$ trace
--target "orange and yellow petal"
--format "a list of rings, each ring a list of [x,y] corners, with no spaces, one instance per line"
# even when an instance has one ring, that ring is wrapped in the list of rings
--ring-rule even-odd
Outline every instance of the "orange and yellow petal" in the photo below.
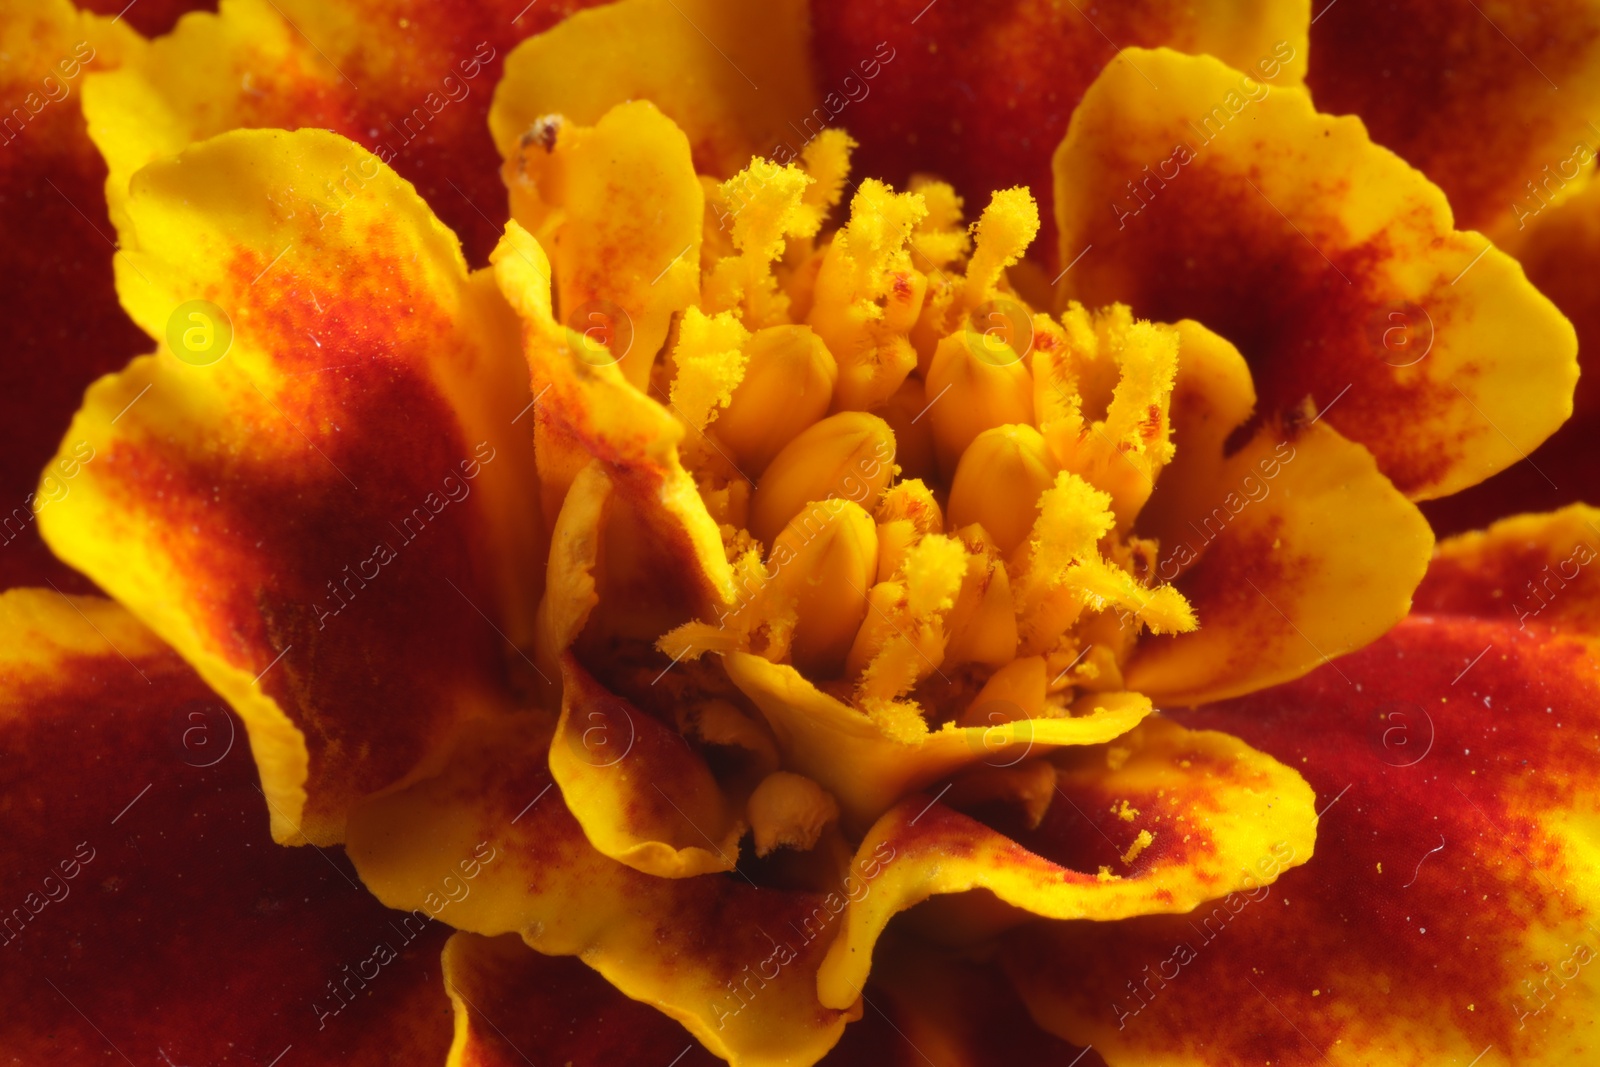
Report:
[[[122,608],[96,597],[72,598],[48,590],[16,589],[0,595],[0,743],[7,769],[0,791],[0,814],[7,828],[0,872],[0,947],[9,962],[0,972],[0,1046],[20,1063],[144,1062],[191,1064],[241,1061],[265,1064],[285,1055],[315,1065],[442,1062],[451,1038],[450,1006],[440,982],[438,955],[448,931],[442,923],[397,916],[370,898],[342,856],[274,846],[243,727],[184,661]]]
[[[745,830],[741,807],[723,792],[704,759],[675,730],[605,688],[569,654],[562,658],[563,707],[549,750],[550,769],[566,805],[582,827],[590,844],[605,856],[656,877],[675,878],[732,870],[739,854],[739,841]]]
[[[140,172],[126,207],[118,272],[124,306],[161,348],[91,388],[54,464],[77,464],[71,493],[40,516],[44,535],[57,554],[100,584],[173,645],[246,720],[279,840],[338,841],[347,809],[359,798],[435,767],[458,724],[502,708],[513,683],[532,689],[538,682],[520,646],[531,646],[542,567],[541,534],[528,429],[513,422],[530,401],[513,318],[486,271],[469,276],[458,245],[406,183],[358,146],[327,132],[236,131]],[[328,211],[300,191],[343,173],[361,176],[361,186],[339,212]]]
[[[496,90],[488,122],[502,157],[511,158],[529,133],[550,115],[593,127],[609,109],[630,100],[651,100],[688,135],[699,172],[727,179],[745,167],[753,155],[772,155],[782,164],[799,155],[793,148],[787,160],[774,151],[793,136],[789,123],[807,115],[816,101],[806,55],[807,13],[803,0],[785,0],[759,5],[710,0],[622,0],[578,13],[518,46],[505,60],[505,73]]]
[[[127,25],[77,11],[68,0],[3,0],[0,9],[0,167],[0,278],[0,317],[6,322],[6,347],[0,355],[0,588],[50,584],[69,592],[90,592],[91,584],[53,558],[38,535],[37,515],[70,492],[71,480],[60,473],[44,488],[38,482],[89,382],[121,366],[145,347],[144,339],[117,304],[112,275],[113,240],[102,193],[104,166],[84,131],[80,104],[83,84],[91,72],[115,67],[135,39]]]
[[[1316,790],[1321,814],[1315,857],[1237,907],[1214,907],[1186,917],[1146,917],[1112,927],[1060,926],[1028,930],[1006,949],[1007,968],[1042,1025],[1075,1041],[1092,1042],[1110,1063],[1229,1064],[1269,1060],[1287,1064],[1576,1064],[1588,1061],[1596,1044],[1600,910],[1600,813],[1592,793],[1600,728],[1600,668],[1591,580],[1564,589],[1575,605],[1521,625],[1501,604],[1582,545],[1600,546],[1586,522],[1593,511],[1518,518],[1488,533],[1443,543],[1439,576],[1418,595],[1419,611],[1381,641],[1286,686],[1178,716],[1192,726],[1226,730],[1301,770]]]
[[[629,997],[654,1006],[680,1023],[708,1050],[736,1064],[812,1063],[820,1059],[859,1010],[826,1009],[816,998],[816,970],[845,905],[843,894],[758,887],[738,873],[659,879],[609,859],[593,849],[565,805],[546,764],[550,729],[531,717],[513,717],[489,724],[459,747],[443,775],[366,803],[352,818],[348,849],[369,890],[389,906],[443,916],[459,929],[486,935],[518,933],[531,948],[550,955],[579,957]]]
[[[837,798],[847,818],[863,829],[899,798],[971,766],[1010,766],[1037,749],[1041,753],[1061,747],[1104,744],[1130,731],[1153,711],[1150,699],[1134,691],[1085,694],[1066,715],[1030,718],[1020,703],[1000,696],[975,700],[974,725],[947,724],[932,730],[916,715],[902,715],[892,720],[867,714],[822,691],[789,664],[777,664],[754,654],[730,651],[723,660],[729,678],[758,709],[773,732],[785,764],[819,782]]]
[[[925,797],[910,797],[876,822],[857,850],[855,868],[865,886],[819,971],[819,994],[826,1005],[852,1004],[866,978],[874,945],[891,918],[933,896],[982,889],[1022,912],[1054,919],[1105,922],[1136,915],[1187,912],[1204,902],[1252,890],[1311,858],[1316,822],[1311,790],[1295,771],[1223,733],[1189,730],[1165,719],[1150,719],[1109,746],[1055,757],[1058,795],[1039,827],[1013,838]]]
[[[432,209],[462,238],[473,266],[481,265],[497,240],[507,213],[505,194],[496,172],[497,156],[486,126],[491,98],[507,55],[517,42],[558,22],[591,0],[555,0],[531,5],[515,0],[223,0],[216,14],[196,13],[181,20],[172,32],[137,50],[120,72],[93,79],[85,104],[91,135],[110,165],[107,193],[116,219],[129,179],[141,166],[234,128],[325,128],[354,139],[413,183]],[[348,187],[346,176],[330,173],[304,185],[301,194],[335,209]]]
[[[1248,431],[1253,394],[1244,361],[1233,346],[1191,321],[1179,325],[1183,353],[1173,400],[1175,459],[1140,519],[1140,530],[1158,541],[1157,579],[1172,582],[1193,607],[1202,625],[1194,633],[1144,637],[1124,671],[1126,685],[1160,702],[1190,704],[1232,696],[1296,678],[1319,664],[1373,641],[1406,615],[1433,548],[1433,536],[1422,514],[1381,473],[1371,453],[1321,421],[1306,425],[1265,425],[1241,443],[1236,431]]]
[[[1165,0],[1099,5],[1026,0],[1001,7],[906,0],[871,5],[842,0],[817,0],[813,7],[815,65],[820,103],[816,110],[796,116],[791,140],[801,144],[818,125],[842,125],[860,139],[863,170],[901,186],[916,172],[936,173],[971,200],[1021,183],[1044,197],[1050,189],[1050,155],[1066,131],[1071,115],[1093,80],[1123,46],[1168,46],[1184,52],[1211,55],[1274,86],[1297,85],[1305,75],[1310,4],[1301,0],[1210,0],[1201,4]],[[1155,72],[1147,72],[1164,91],[1168,87]]]
[[[1400,3],[1341,0],[1323,10],[1311,28],[1311,67],[1307,82],[1322,111],[1360,116],[1374,139],[1422,171],[1446,193],[1459,224],[1501,237],[1513,237],[1535,216],[1592,175],[1600,134],[1591,124],[1600,110],[1600,6],[1589,0],[1521,4],[1510,0],[1477,0],[1467,5],[1438,0],[1406,0]]]
[[[1527,280],[1518,264],[1479,234],[1456,231],[1443,193],[1394,155],[1370,143],[1359,120],[1319,115],[1304,89],[1267,85],[1212,58],[1134,49],[1107,67],[1086,95],[1054,160],[1062,259],[1085,258],[1061,280],[1066,293],[1092,306],[1122,300],[1137,314],[1167,321],[1194,318],[1237,345],[1249,363],[1260,399],[1257,418],[1321,419],[1374,454],[1383,473],[1413,500],[1447,495],[1514,463],[1567,418],[1576,372],[1573,328]]]

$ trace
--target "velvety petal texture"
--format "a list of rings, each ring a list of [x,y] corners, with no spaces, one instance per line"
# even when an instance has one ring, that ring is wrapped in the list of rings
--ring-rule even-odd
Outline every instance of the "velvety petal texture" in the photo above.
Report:
[[[1062,259],[1085,258],[1061,280],[1066,293],[1093,305],[1119,300],[1156,319],[1194,318],[1236,344],[1251,366],[1260,398],[1259,419],[1320,419],[1373,453],[1382,472],[1413,500],[1447,495],[1521,459],[1567,417],[1577,372],[1572,325],[1526,279],[1519,265],[1479,234],[1457,231],[1443,193],[1394,155],[1370,143],[1360,121],[1318,114],[1304,89],[1271,87],[1210,57],[1189,57],[1165,50],[1128,50],[1091,87],[1054,159]]]
[[[119,285],[126,308],[162,347],[91,389],[56,462],[74,460],[79,441],[93,449],[69,496],[40,516],[45,536],[57,554],[97,580],[182,653],[246,720],[280,840],[338,841],[346,811],[357,799],[435,767],[458,723],[498,711],[510,698],[509,661],[532,690],[535,670],[514,645],[530,644],[543,557],[528,433],[513,422],[531,402],[512,318],[486,273],[469,277],[457,243],[406,183],[364,150],[325,131],[238,131],[141,172],[125,207]],[[335,209],[306,191],[338,177],[350,195]]]
[[[1301,770],[1317,791],[1320,817],[1315,858],[1269,887],[1228,898],[1187,917],[1145,917],[1111,927],[1066,924],[1019,934],[1007,950],[1007,968],[1040,1023],[1077,1041],[1092,1041],[1111,1064],[1378,1063],[1579,1064],[1593,1056],[1600,999],[1600,884],[1596,878],[1600,815],[1593,793],[1600,710],[1593,567],[1600,545],[1592,508],[1519,519],[1441,546],[1439,569],[1419,593],[1420,610],[1381,641],[1284,687],[1180,715],[1186,724],[1228,730]],[[1505,608],[1531,584],[1542,589],[1549,608],[1521,626]]]
[[[242,726],[181,659],[123,609],[99,599],[24,588],[0,596],[0,817],[6,828],[0,872],[0,946],[1,1046],[15,1063],[294,1063],[382,1067],[444,1061],[452,1027],[437,956],[448,932],[443,922],[390,912],[370,897],[340,854],[286,849],[275,846]]]

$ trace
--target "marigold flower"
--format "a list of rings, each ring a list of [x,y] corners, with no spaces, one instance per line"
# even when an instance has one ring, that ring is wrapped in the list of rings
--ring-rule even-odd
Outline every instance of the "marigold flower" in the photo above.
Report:
[[[909,12],[916,49],[872,42],[833,89],[834,66],[892,10],[654,0],[518,13],[400,13],[387,3],[226,3],[154,39],[55,2],[32,16],[0,8],[0,32],[43,55],[82,32],[105,44],[105,69],[84,76],[80,112],[104,161],[117,299],[156,349],[90,385],[27,509],[28,532],[112,599],[21,587],[0,593],[0,727],[21,768],[0,799],[20,822],[7,944],[40,953],[0,984],[27,1012],[0,1026],[8,1047],[53,1060],[155,1045],[163,1057],[219,1057],[215,1030],[251,1057],[458,1063],[712,1061],[751,1065],[907,1061],[1172,1062],[1570,1062],[1594,1041],[1592,805],[1562,794],[1595,768],[1560,732],[1594,733],[1600,513],[1585,507],[1515,518],[1439,545],[1416,502],[1446,497],[1526,458],[1573,410],[1575,330],[1506,250],[1457,225],[1447,193],[1514,251],[1553,256],[1550,230],[1518,238],[1485,207],[1507,179],[1442,180],[1450,152],[1380,148],[1358,119],[1321,113],[1312,14],[1294,5],[1150,15],[1109,60],[1093,14]],[[938,60],[969,29],[1021,63],[1042,41],[1077,59],[1062,96],[1019,109],[1051,132],[1048,146],[994,109],[999,79],[951,104],[966,59]],[[904,129],[905,71],[928,78],[959,150],[938,147],[939,122]],[[158,983],[206,1007],[170,1035]],[[1567,112],[1533,120],[1523,149],[1554,145]],[[198,949],[235,980],[202,995]],[[218,853],[200,871],[177,823]]]

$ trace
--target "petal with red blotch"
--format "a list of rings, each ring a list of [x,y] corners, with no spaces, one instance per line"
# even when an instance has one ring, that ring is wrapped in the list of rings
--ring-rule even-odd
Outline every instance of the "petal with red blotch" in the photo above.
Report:
[[[292,1048],[286,1063],[371,1065],[440,1062],[450,1041],[449,1005],[436,968],[445,928],[389,913],[360,886],[341,856],[275,847],[242,730],[198,676],[127,612],[108,601],[19,588],[0,595],[0,745],[6,768],[0,798],[6,828],[0,871],[0,951],[8,962],[0,971],[0,1046],[19,1063],[270,1063]]]
[[[1209,58],[1133,49],[1107,67],[1086,95],[1054,159],[1062,258],[1092,249],[1062,285],[1089,306],[1126,301],[1138,315],[1166,321],[1195,318],[1239,347],[1252,369],[1260,399],[1257,417],[1318,417],[1374,453],[1383,472],[1413,500],[1447,495],[1510,465],[1554,431],[1568,415],[1576,368],[1573,328],[1526,279],[1517,263],[1477,234],[1454,231],[1449,206],[1438,189],[1392,154],[1370,143],[1358,119],[1318,115],[1302,88],[1254,92],[1245,76]]]
[[[1485,531],[1460,535],[1443,541],[1416,598],[1416,612],[1429,615],[1467,616],[1529,628],[1600,638],[1600,509],[1584,505],[1574,505],[1555,513],[1516,516],[1498,522]]]
[[[148,37],[170,32],[180,16],[192,11],[214,11],[218,0],[145,0],[141,3],[131,4],[124,0],[78,0],[77,6],[86,11],[91,11],[127,22],[135,31]]]
[[[1442,0],[1342,0],[1328,5],[1311,27],[1311,68],[1307,80],[1318,105],[1328,112],[1359,115],[1375,139],[1424,172],[1445,191],[1460,224],[1504,236],[1516,231],[1525,215],[1536,213],[1594,158],[1600,135],[1588,122],[1600,109],[1600,8],[1590,0],[1552,0],[1534,5],[1507,0],[1477,0],[1465,5]]]
[[[1107,749],[1090,749],[1057,756],[1060,796],[1071,813],[1054,803],[1038,829],[1008,836],[923,797],[910,797],[878,820],[857,850],[855,866],[867,888],[852,903],[818,976],[819,996],[826,1005],[852,1004],[866,979],[876,941],[893,916],[933,896],[982,889],[1021,911],[1049,918],[1105,921],[1140,915],[1188,911],[1205,901],[1231,896],[1311,857],[1316,822],[1310,789],[1295,771],[1223,733],[1190,730],[1162,718],[1151,718]],[[1117,839],[1092,822],[1101,839],[1084,841],[1084,810],[1121,816],[1102,816]],[[1270,873],[1260,865],[1264,856],[1279,861]]]
[[[741,1064],[813,1063],[836,1042],[847,1021],[860,1012],[829,1010],[816,1000],[816,971],[845,900],[843,894],[756,887],[735,874],[657,879],[595,852],[563,802],[547,766],[550,727],[535,717],[515,716],[484,723],[461,743],[442,775],[367,802],[352,815],[347,848],[369,890],[393,907],[424,909],[463,930],[488,935],[519,933],[531,948],[552,955],[577,955],[628,996],[654,1006],[682,1024],[713,1053]],[[440,882],[457,856],[477,856],[476,876],[452,894]]]
[[[538,402],[534,415],[540,479],[546,510],[559,514],[570,486],[591,462],[598,459],[610,484],[607,524],[615,526],[626,515],[630,538],[662,565],[650,567],[657,588],[650,607],[665,599],[667,609],[682,616],[670,624],[720,613],[721,606],[733,603],[737,592],[720,531],[677,452],[685,427],[667,409],[630,384],[617,365],[582,333],[558,324],[553,317],[550,260],[537,240],[514,220],[491,258],[497,283],[521,320],[524,351]],[[585,515],[585,524],[601,522],[599,513]],[[630,602],[630,612],[643,606]],[[657,627],[646,639],[664,631]]]
[[[625,996],[575,958],[546,956],[531,950],[514,934],[493,938],[458,932],[446,944],[443,955],[444,977],[458,1019],[448,1067],[516,1067],[529,1063],[529,1054],[571,1067],[602,1067],[613,1064],[671,1064],[683,1067],[716,1067],[721,1063],[669,1017]]]
[[[1543,210],[1521,231],[1509,238],[1507,250],[1520,261],[1532,282],[1573,322],[1578,336],[1580,365],[1587,363],[1576,390],[1573,417],[1524,461],[1484,483],[1423,509],[1440,534],[1480,528],[1499,518],[1523,512],[1551,510],[1576,501],[1600,501],[1600,464],[1594,463],[1594,442],[1600,439],[1600,371],[1595,354],[1600,351],[1600,294],[1592,280],[1600,275],[1600,183],[1591,179],[1582,191],[1558,205]]]
[[[675,731],[599,684],[569,652],[562,657],[563,706],[549,752],[550,769],[566,804],[596,850],[639,871],[660,877],[677,878],[734,869],[744,829],[743,805],[725,795],[703,758]]]
[[[88,72],[112,67],[135,38],[127,26],[78,12],[67,0],[0,0],[0,146],[0,278],[0,319],[6,323],[7,343],[0,355],[0,588],[50,583],[63,590],[87,593],[93,586],[51,556],[38,534],[34,510],[69,491],[70,479],[59,476],[48,493],[37,493],[40,471],[51,458],[87,385],[100,376],[119,368],[145,347],[145,340],[117,304],[110,262],[115,250],[101,190],[105,168],[83,130],[78,91]]]
[[[1239,1063],[1424,1065],[1477,1062],[1482,1067],[1588,1063],[1600,1030],[1600,886],[1596,882],[1600,816],[1591,786],[1600,770],[1600,660],[1594,640],[1474,618],[1415,615],[1370,647],[1291,684],[1179,716],[1189,725],[1228,730],[1303,771],[1318,793],[1322,810],[1315,857],[1242,906],[1186,917],[1150,917],[1108,927],[1068,924],[1028,931],[1006,949],[1008,970],[1042,1025],[1075,1041],[1093,1042],[1111,1064],[1229,1065]]]
[[[93,450],[63,499],[39,515],[46,543],[149,623],[233,704],[250,729],[279,840],[338,841],[347,808],[359,798],[436,767],[460,721],[496,711],[506,699],[508,641],[531,644],[542,557],[530,443],[512,420],[529,399],[512,317],[486,271],[469,277],[457,243],[406,184],[358,146],[325,131],[235,131],[140,172],[127,206],[119,282],[126,308],[163,347],[92,387],[56,462],[68,462],[80,440]],[[362,190],[337,213],[321,213],[298,192],[346,170],[363,176]]]
[[[538,121],[553,115],[590,127],[614,106],[632,100],[650,100],[688,134],[698,171],[727,179],[746,167],[753,155],[774,156],[795,137],[791,123],[805,121],[818,101],[806,61],[807,11],[803,0],[783,0],[757,5],[716,0],[622,0],[578,13],[518,46],[505,61],[505,75],[496,88],[489,124],[502,157],[511,158]],[[791,145],[788,159],[798,157],[798,147]]]
[[[431,207],[464,240],[472,264],[483,264],[508,214],[494,146],[486,127],[492,93],[506,55],[518,40],[556,24],[593,0],[433,0],[424,4],[393,0],[224,0],[217,15],[197,14],[182,19],[171,34],[151,42],[115,74],[93,76],[84,88],[91,135],[110,165],[107,193],[116,219],[129,180],[140,167],[233,128],[326,128],[356,140],[414,183]],[[346,175],[330,174],[301,191],[334,211],[352,188]]]
[[[1276,425],[1263,426],[1245,446],[1230,450],[1235,431],[1246,425],[1256,402],[1248,367],[1235,347],[1196,322],[1179,322],[1180,360],[1170,409],[1176,455],[1138,521],[1140,535],[1155,538],[1161,548],[1155,578],[1177,582],[1203,622],[1197,634],[1145,638],[1128,670],[1129,687],[1178,704],[1231,696],[1297,677],[1323,661],[1374,640],[1404,615],[1433,548],[1427,523],[1376,468],[1369,452],[1325,426],[1308,426],[1292,432]]]

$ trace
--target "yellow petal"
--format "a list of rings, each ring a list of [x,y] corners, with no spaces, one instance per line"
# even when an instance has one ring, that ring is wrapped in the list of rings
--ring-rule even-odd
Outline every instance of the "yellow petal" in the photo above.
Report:
[[[554,28],[522,43],[508,55],[490,114],[490,128],[503,157],[512,156],[522,135],[544,116],[557,114],[580,124],[594,124],[609,109],[628,100],[651,100],[688,134],[699,170],[728,178],[746,166],[754,154],[768,155],[791,136],[789,123],[808,120],[814,96],[806,51],[806,6],[794,0],[758,7],[707,0],[623,0],[572,15]]]
[[[644,389],[674,313],[687,308],[699,298],[699,268],[704,196],[690,157],[689,142],[681,130],[647,100],[612,107],[590,127],[566,121],[550,126],[547,136],[525,138],[506,161],[505,175],[512,194],[512,217],[547,246],[554,270],[563,322],[576,332],[596,331],[606,350],[593,352],[592,361],[617,363],[633,386]]]
[[[562,792],[562,798],[597,852],[657,878],[680,878],[732,869],[738,857],[738,842],[745,829],[738,808],[727,799],[702,758],[678,734],[603,687],[570,654],[562,658],[563,710],[549,749],[549,770]]]
[[[846,818],[863,828],[902,797],[961,768],[985,762],[996,764],[1018,761],[1031,752],[1066,746],[1098,744],[1122,735],[1152,711],[1149,700],[1136,693],[1101,694],[1084,700],[1071,717],[1044,718],[962,728],[950,723],[910,743],[896,739],[866,715],[819,690],[792,668],[745,653],[730,653],[723,661],[731,681],[757,705],[776,735],[787,766],[811,778],[838,799]]]

